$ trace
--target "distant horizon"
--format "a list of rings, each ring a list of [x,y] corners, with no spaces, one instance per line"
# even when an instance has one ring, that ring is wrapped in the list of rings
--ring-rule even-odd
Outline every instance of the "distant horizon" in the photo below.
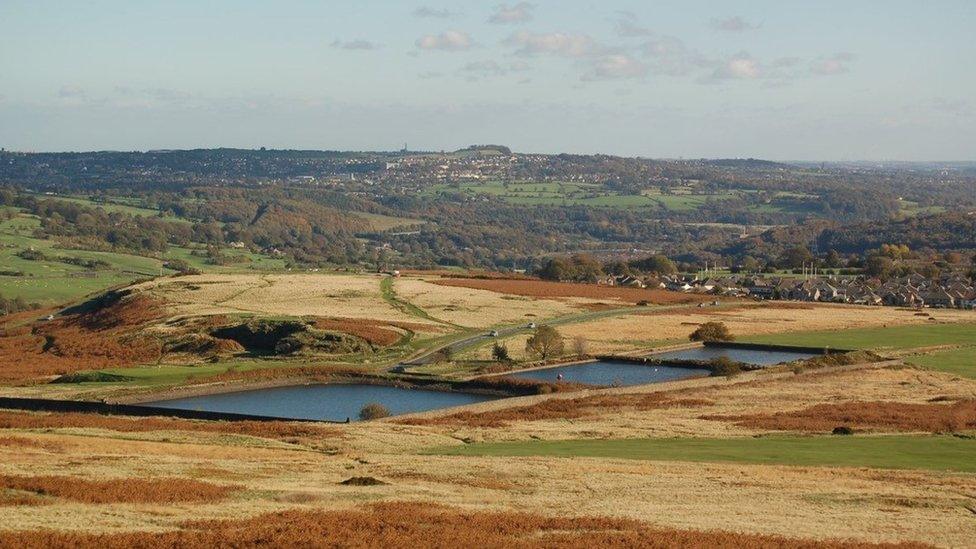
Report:
[[[909,0],[827,1],[785,4],[771,0],[641,2],[618,0],[595,5],[587,0],[482,1],[457,4],[438,0],[367,0],[355,3],[216,1],[204,5],[186,0],[161,3],[96,0],[87,3],[5,0],[0,11],[0,146],[26,151],[189,149],[225,145],[246,148],[268,146],[300,149],[397,150],[404,141],[413,149],[438,151],[459,143],[507,142],[514,150],[656,158],[759,158],[777,161],[939,162],[943,158],[976,158],[976,73],[970,69],[976,54],[976,1],[951,0],[926,5]]]
[[[222,146],[198,147],[168,147],[136,149],[23,150],[0,147],[6,153],[31,154],[81,154],[104,153],[153,153],[204,150],[236,150],[257,152],[262,150],[284,152],[292,151],[297,152],[380,153],[437,154],[456,152],[475,146],[506,146],[515,154],[526,155],[552,155],[567,154],[579,156],[607,156],[657,161],[732,160],[753,160],[780,163],[825,163],[832,164],[855,163],[930,164],[965,164],[976,163],[976,159],[872,159],[866,158],[830,159],[771,158],[755,156],[673,156],[631,155],[608,152],[524,151],[499,143],[476,144],[444,149],[370,149],[352,149],[260,146],[256,147]]]

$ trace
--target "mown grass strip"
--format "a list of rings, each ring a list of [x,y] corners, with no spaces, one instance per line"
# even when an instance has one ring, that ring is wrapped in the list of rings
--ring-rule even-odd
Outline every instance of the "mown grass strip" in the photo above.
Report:
[[[593,457],[646,460],[706,462],[726,462],[806,466],[862,467],[899,469],[920,469],[976,473],[976,438],[941,436],[844,436],[788,437],[775,436],[755,438],[711,439],[699,438],[536,441],[488,443],[436,448],[428,452],[434,454],[472,456],[514,456]]]
[[[976,380],[976,345],[952,350],[917,356],[910,357],[905,360],[910,364],[928,369],[936,370]]]
[[[976,340],[976,324],[968,323],[956,324],[928,324],[856,329],[801,332],[793,332],[741,338],[745,342],[853,349],[908,349],[938,345],[969,344]]]

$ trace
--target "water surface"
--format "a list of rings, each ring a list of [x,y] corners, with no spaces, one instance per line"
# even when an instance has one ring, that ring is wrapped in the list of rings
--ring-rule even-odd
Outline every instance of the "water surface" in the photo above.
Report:
[[[348,418],[355,421],[362,407],[369,403],[378,403],[388,408],[393,415],[431,410],[480,402],[497,398],[493,396],[365,384],[321,384],[270,388],[192,397],[146,403],[144,405],[175,409],[183,409],[246,414],[298,419],[344,421]]]
[[[734,361],[754,365],[765,366],[814,357],[817,354],[788,351],[743,349],[731,347],[709,346],[683,350],[652,354],[648,357],[663,360],[673,359],[709,361],[717,358],[724,357]]]
[[[599,361],[535,370],[511,374],[512,377],[549,382],[560,381],[609,386],[626,386],[678,380],[692,377],[709,375],[709,370],[680,367],[642,365],[624,362]],[[564,377],[560,380],[556,377],[560,374]]]

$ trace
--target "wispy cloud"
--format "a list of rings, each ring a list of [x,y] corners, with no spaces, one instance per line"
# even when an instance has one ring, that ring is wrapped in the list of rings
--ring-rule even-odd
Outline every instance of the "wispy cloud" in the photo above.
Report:
[[[518,31],[505,40],[505,44],[514,47],[517,55],[531,56],[540,55],[550,55],[573,58],[579,58],[595,54],[600,49],[596,42],[587,34],[573,34],[556,32],[552,33],[531,33],[527,31]]]
[[[379,48],[379,45],[373,42],[361,39],[345,41],[339,40],[337,39],[331,43],[331,47],[346,50],[374,50]]]
[[[609,80],[642,78],[648,75],[649,67],[644,63],[628,54],[610,54],[595,58],[590,64],[590,68],[580,76],[582,80],[592,81],[597,80]]]
[[[513,5],[501,4],[495,7],[495,11],[488,21],[495,24],[505,24],[522,23],[532,19],[532,12],[535,6],[528,2],[520,2]]]
[[[650,65],[651,69],[656,73],[672,76],[682,76],[714,64],[701,53],[685,44],[681,39],[671,36],[661,36],[647,40],[641,45],[640,49]]]
[[[469,34],[465,32],[454,30],[448,30],[436,35],[432,34],[426,35],[418,39],[415,44],[420,50],[436,50],[453,52],[467,50],[473,47],[474,43]]]
[[[523,72],[529,70],[529,65],[523,61],[517,61],[509,63],[500,63],[494,60],[483,60],[470,62],[462,66],[458,71],[458,73],[469,78],[481,78],[503,76],[517,72]]]
[[[443,19],[455,17],[458,13],[445,8],[434,8],[427,6],[422,6],[415,9],[412,13],[415,17],[424,18],[438,18]]]
[[[729,32],[743,32],[758,29],[759,25],[751,23],[739,16],[731,16],[729,17],[712,19],[711,26],[714,30]]]

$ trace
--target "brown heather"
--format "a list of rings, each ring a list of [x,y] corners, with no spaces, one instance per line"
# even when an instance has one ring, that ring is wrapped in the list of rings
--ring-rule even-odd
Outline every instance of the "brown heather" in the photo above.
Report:
[[[88,480],[66,476],[35,476],[31,477],[0,475],[0,490],[10,490],[28,493],[28,497],[32,496],[50,496],[77,502],[93,504],[128,503],[156,503],[211,502],[223,499],[233,492],[239,490],[239,487],[218,485],[196,480],[175,478],[153,479],[130,478],[106,480]]]
[[[388,502],[351,510],[330,511],[297,509],[261,515],[241,520],[209,520],[184,523],[182,530],[167,532],[135,532],[104,534],[51,531],[14,532],[0,533],[0,547],[44,548],[56,547],[141,548],[249,547],[262,546],[293,547],[406,547],[552,548],[599,547],[698,548],[730,549],[744,547],[766,549],[859,548],[863,547],[906,548],[924,546],[917,544],[866,544],[857,542],[800,540],[776,536],[715,531],[704,532],[650,527],[638,521],[607,518],[551,518],[526,513],[465,511],[421,502]]]
[[[125,432],[177,431],[206,432],[243,435],[276,439],[286,439],[298,437],[337,437],[342,435],[338,429],[324,427],[314,423],[303,422],[219,421],[189,420],[159,417],[134,419],[134,418],[81,413],[36,413],[0,411],[0,428],[11,429],[88,428],[94,428]]]
[[[573,399],[549,399],[532,405],[479,412],[460,412],[451,415],[427,418],[423,417],[402,419],[400,423],[414,425],[452,425],[495,428],[505,426],[512,422],[578,418],[597,415],[609,411],[629,408],[644,411],[656,409],[683,407],[700,407],[714,404],[711,400],[686,398],[674,398],[663,393],[599,395]]]
[[[829,432],[840,425],[859,430],[945,433],[976,429],[976,398],[948,404],[917,404],[879,401],[871,402],[856,401],[834,404],[820,404],[801,410],[765,414],[743,415],[719,415],[703,416],[703,419],[727,421],[745,427],[773,430]]]
[[[359,337],[374,345],[383,347],[393,345],[401,340],[401,334],[392,328],[397,328],[408,331],[424,331],[429,332],[437,328],[425,324],[367,319],[333,317],[335,318],[322,318],[316,319],[314,326],[319,329],[331,331],[336,331]]]
[[[162,350],[161,343],[155,338],[135,334],[136,329],[149,322],[163,317],[163,307],[157,302],[143,294],[122,299],[111,305],[93,312],[71,315],[48,322],[38,321],[30,325],[15,326],[9,320],[0,331],[0,382],[27,382],[45,376],[62,375],[71,372],[109,367],[124,367],[158,360]]]

